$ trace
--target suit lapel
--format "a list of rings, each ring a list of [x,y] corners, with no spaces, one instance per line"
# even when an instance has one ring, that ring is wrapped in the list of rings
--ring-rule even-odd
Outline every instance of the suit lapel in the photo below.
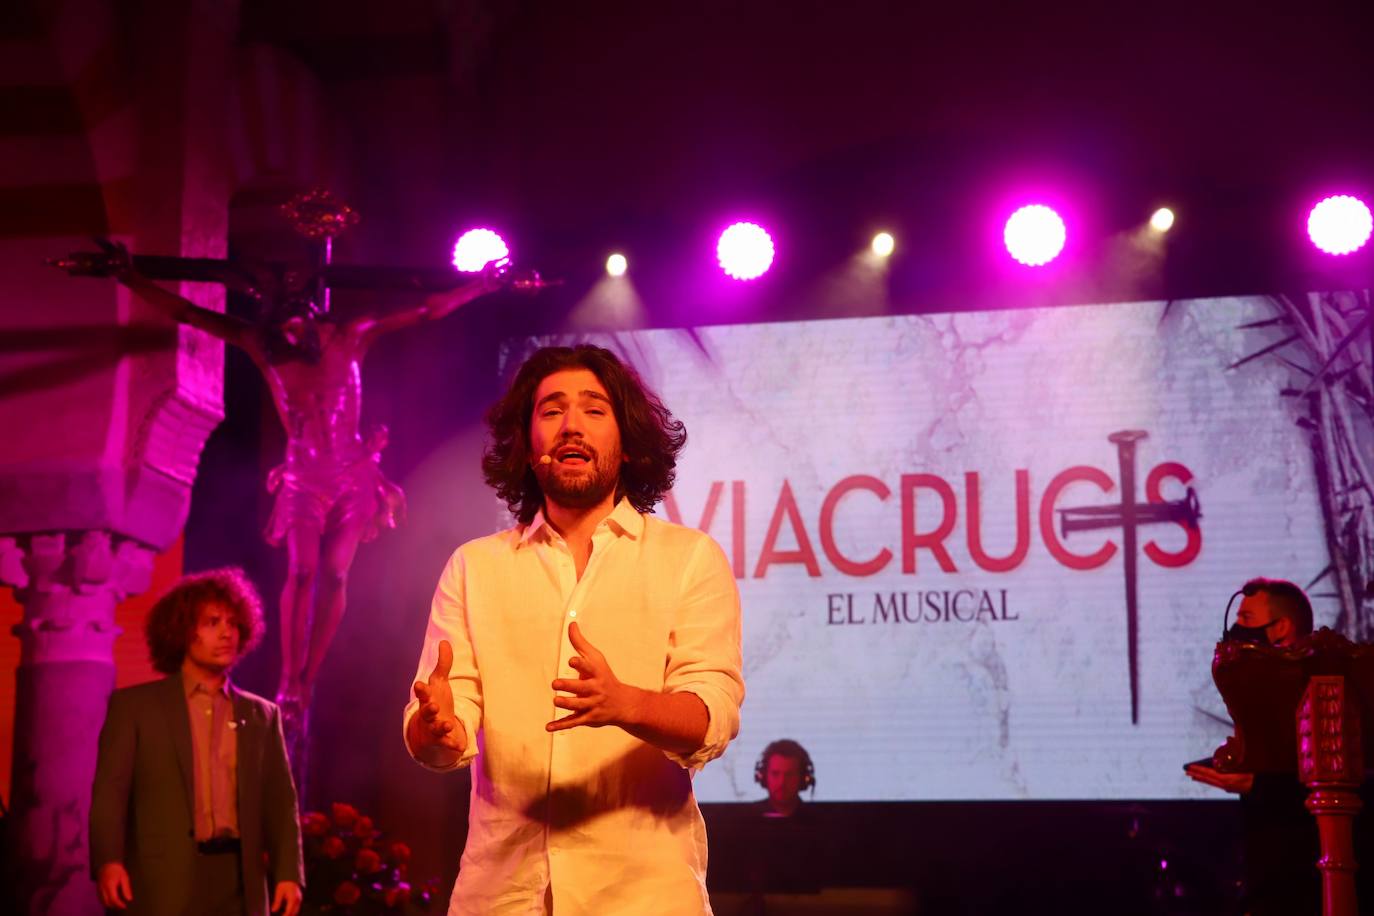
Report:
[[[254,809],[256,802],[254,794],[258,785],[253,777],[256,772],[255,762],[259,759],[262,727],[257,720],[257,709],[230,681],[229,687],[236,732],[237,781],[236,792],[241,833],[245,828],[245,811]]]
[[[254,704],[239,691],[231,680],[228,684],[236,730],[237,754],[239,759],[256,759],[261,728],[258,721]]]
[[[193,755],[190,730],[189,715],[182,676],[178,673],[165,678],[162,694],[164,710],[168,732],[172,739],[183,784],[188,816],[193,826],[195,822]]]

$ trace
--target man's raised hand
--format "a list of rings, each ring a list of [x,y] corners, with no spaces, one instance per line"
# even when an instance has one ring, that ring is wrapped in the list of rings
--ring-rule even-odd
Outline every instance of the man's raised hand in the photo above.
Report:
[[[456,718],[449,679],[453,658],[452,647],[447,640],[439,642],[437,662],[427,681],[416,681],[413,689],[420,706],[407,725],[407,742],[413,754],[425,762],[435,766],[450,766],[462,755],[467,745],[467,737],[463,724]]]
[[[573,711],[572,715],[546,723],[546,730],[552,732],[581,726],[628,725],[634,722],[639,701],[644,691],[619,682],[604,655],[583,636],[577,622],[569,625],[569,638],[578,655],[569,659],[569,666],[579,673],[578,680],[556,679],[551,684],[553,691],[574,694],[569,697],[554,695],[555,707]]]

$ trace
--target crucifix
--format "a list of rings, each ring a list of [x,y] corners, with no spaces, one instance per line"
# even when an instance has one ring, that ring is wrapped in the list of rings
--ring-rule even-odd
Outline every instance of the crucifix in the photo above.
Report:
[[[1196,529],[1201,514],[1196,492],[1190,486],[1184,499],[1157,503],[1137,503],[1135,493],[1136,443],[1149,435],[1141,430],[1122,430],[1109,435],[1107,439],[1118,447],[1121,500],[1119,505],[1080,507],[1060,509],[1061,537],[1077,531],[1120,527],[1123,531],[1123,557],[1127,621],[1127,643],[1132,725],[1138,724],[1139,692],[1138,658],[1137,531],[1141,525],[1169,522],[1180,523]]]
[[[372,343],[385,334],[446,317],[462,305],[503,288],[537,290],[547,285],[535,273],[512,275],[506,258],[489,266],[468,283],[455,284],[455,270],[333,265],[332,240],[357,221],[357,213],[325,191],[314,191],[293,199],[281,208],[298,232],[318,245],[319,264],[305,270],[290,270],[284,265],[128,253],[121,245],[98,239],[102,252],[78,252],[50,263],[77,276],[114,277],[150,305],[179,322],[194,326],[244,351],[255,363],[270,391],[287,438],[285,460],[268,474],[268,488],[276,500],[264,537],[274,546],[286,546],[289,570],[280,598],[281,671],[276,695],[298,779],[303,779],[308,712],[312,687],[345,611],[347,577],[358,545],[394,525],[404,509],[404,492],[381,473],[379,462],[388,435],[385,426],[361,429],[361,364]],[[262,314],[256,323],[205,309],[159,286],[156,279],[218,283],[257,300]],[[330,314],[330,289],[414,290],[428,294],[417,307],[340,320]]]

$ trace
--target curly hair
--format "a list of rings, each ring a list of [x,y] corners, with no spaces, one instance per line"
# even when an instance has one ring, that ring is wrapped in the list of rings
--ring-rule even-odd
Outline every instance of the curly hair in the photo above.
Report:
[[[673,486],[678,455],[686,443],[686,429],[644,384],[635,370],[607,349],[587,344],[572,347],[547,347],[537,350],[521,365],[508,391],[485,415],[491,439],[482,459],[483,476],[521,524],[528,524],[543,504],[544,496],[530,464],[530,426],[537,387],[548,375],[567,369],[584,368],[597,376],[609,395],[621,439],[621,449],[625,458],[616,497],[624,496],[638,512],[649,512]]]
[[[229,610],[240,633],[239,658],[247,654],[261,641],[264,630],[262,605],[256,590],[242,569],[233,566],[185,575],[158,599],[150,611],[145,626],[145,636],[154,668],[167,675],[179,671],[197,625],[201,608],[210,603],[217,603]]]

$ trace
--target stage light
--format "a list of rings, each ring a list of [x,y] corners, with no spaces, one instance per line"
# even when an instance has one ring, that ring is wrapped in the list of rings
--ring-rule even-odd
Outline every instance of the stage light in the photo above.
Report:
[[[498,263],[509,258],[509,249],[502,237],[491,229],[480,228],[467,231],[460,236],[453,249],[453,266],[461,272],[480,272],[489,264],[494,262]]]
[[[613,253],[607,259],[605,268],[608,275],[612,277],[621,277],[627,272],[628,262],[625,256],[620,253]]]
[[[1173,226],[1175,222],[1175,213],[1169,208],[1165,207],[1161,207],[1154,212],[1149,220],[1151,228],[1160,233],[1168,232]]]
[[[775,252],[773,241],[767,232],[759,225],[749,222],[737,222],[722,232],[717,245],[717,258],[722,269],[728,276],[738,280],[753,280],[763,275],[772,264]]]
[[[1370,237],[1374,224],[1369,207],[1362,201],[1352,196],[1340,195],[1326,198],[1314,206],[1309,214],[1308,227],[1309,236],[1316,247],[1330,255],[1343,255],[1351,253],[1363,247]]]
[[[889,233],[884,231],[876,234],[873,238],[871,244],[871,249],[873,253],[879,257],[887,257],[891,255],[895,248],[895,238]]]
[[[1061,217],[1053,210],[1043,205],[1035,204],[1022,207],[1013,213],[1005,225],[1004,240],[1007,250],[1016,261],[1028,266],[1044,266],[1060,254],[1066,242],[1066,227]]]

